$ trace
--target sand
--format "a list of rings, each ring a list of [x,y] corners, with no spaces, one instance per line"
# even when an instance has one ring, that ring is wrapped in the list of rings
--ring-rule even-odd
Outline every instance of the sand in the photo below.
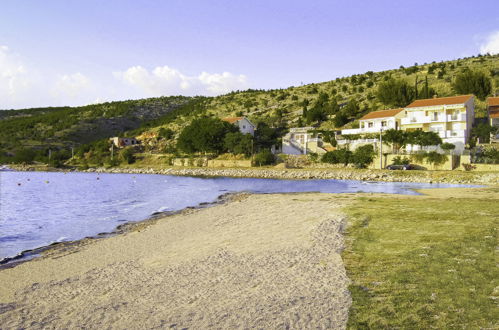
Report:
[[[95,240],[52,252],[43,257],[0,271],[0,328],[111,328],[115,329],[184,328],[345,328],[351,303],[348,287],[349,283],[340,255],[343,244],[341,230],[346,222],[340,211],[349,201],[348,195],[312,194],[239,195],[227,203],[204,209],[190,210],[137,227],[134,231],[108,238]]]

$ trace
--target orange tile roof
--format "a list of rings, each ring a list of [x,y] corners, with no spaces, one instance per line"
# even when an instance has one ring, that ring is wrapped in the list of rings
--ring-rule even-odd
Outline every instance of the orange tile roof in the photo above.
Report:
[[[499,110],[493,110],[489,112],[489,118],[499,118]]]
[[[404,110],[400,108],[401,109],[395,109],[383,110],[371,112],[363,116],[360,120],[374,119],[379,118],[392,117]]]
[[[239,121],[243,119],[245,117],[226,117],[228,118],[224,118],[221,120],[228,122],[232,124]]]
[[[469,100],[474,95],[461,95],[463,96],[444,97],[440,98],[436,98],[417,100],[408,105],[406,108],[425,107],[431,106],[446,105],[459,104],[463,104]]]
[[[488,107],[489,106],[499,106],[499,97],[489,97],[487,100]]]

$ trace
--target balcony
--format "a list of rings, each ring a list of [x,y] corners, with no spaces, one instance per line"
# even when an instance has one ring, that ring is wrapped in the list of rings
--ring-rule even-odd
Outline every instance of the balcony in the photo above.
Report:
[[[446,138],[464,138],[465,136],[465,130],[454,131],[448,130],[446,132]]]
[[[466,115],[467,114],[461,114],[457,115],[447,115],[447,121],[452,122],[452,121],[456,122],[462,122],[467,120]]]

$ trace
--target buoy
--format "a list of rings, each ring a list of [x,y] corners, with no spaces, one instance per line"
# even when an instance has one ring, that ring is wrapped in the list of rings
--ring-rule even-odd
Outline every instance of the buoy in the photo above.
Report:
[[[48,184],[49,182],[50,181],[46,181],[44,182]]]
[[[19,186],[21,186],[21,183],[16,184]]]
[[[98,178],[97,176],[97,180],[100,180],[99,176]]]

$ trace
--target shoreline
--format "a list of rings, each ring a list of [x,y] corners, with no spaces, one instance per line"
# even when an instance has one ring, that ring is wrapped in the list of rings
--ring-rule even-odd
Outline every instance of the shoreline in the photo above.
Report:
[[[118,328],[192,327],[196,328],[225,327],[229,328],[244,324],[260,328],[281,327],[283,322],[300,327],[313,323],[318,327],[345,328],[351,301],[348,286],[349,282],[340,254],[343,248],[342,230],[345,219],[340,209],[351,201],[331,194],[311,193],[259,194],[233,195],[230,202],[160,218],[125,233],[87,244],[54,250],[50,255],[0,271],[0,281],[5,284],[0,289],[0,323],[7,327],[25,327],[34,322],[43,327],[71,328],[76,326],[91,327],[102,325]],[[310,311],[307,317],[296,314],[297,310]],[[308,210],[300,212],[306,204]]]
[[[66,172],[99,173],[153,174],[183,176],[202,177],[223,177],[279,179],[296,180],[319,179],[353,180],[360,181],[399,182],[432,183],[499,185],[499,172],[474,172],[452,171],[420,171],[416,170],[404,171],[398,171],[367,169],[359,169],[343,168],[339,169],[321,168],[277,168],[273,167],[253,168],[223,168],[191,167],[164,167],[158,168],[146,167],[140,168],[136,167],[90,168],[86,170],[79,170],[75,168],[52,168],[44,166],[14,165],[11,169],[21,171],[43,171]]]
[[[175,211],[171,211],[155,212],[148,217],[144,219],[136,221],[129,221],[116,226],[116,228],[109,232],[102,232],[92,236],[84,237],[80,239],[68,241],[54,242],[41,246],[32,249],[24,250],[14,256],[0,259],[0,271],[4,269],[13,268],[23,263],[38,259],[50,254],[85,245],[93,241],[124,234],[138,230],[152,225],[161,219],[179,214],[183,214],[191,211],[224,204],[239,196],[243,196],[249,193],[237,192],[235,193],[226,193],[218,196],[216,200],[212,202],[203,202],[195,206],[191,206]]]

